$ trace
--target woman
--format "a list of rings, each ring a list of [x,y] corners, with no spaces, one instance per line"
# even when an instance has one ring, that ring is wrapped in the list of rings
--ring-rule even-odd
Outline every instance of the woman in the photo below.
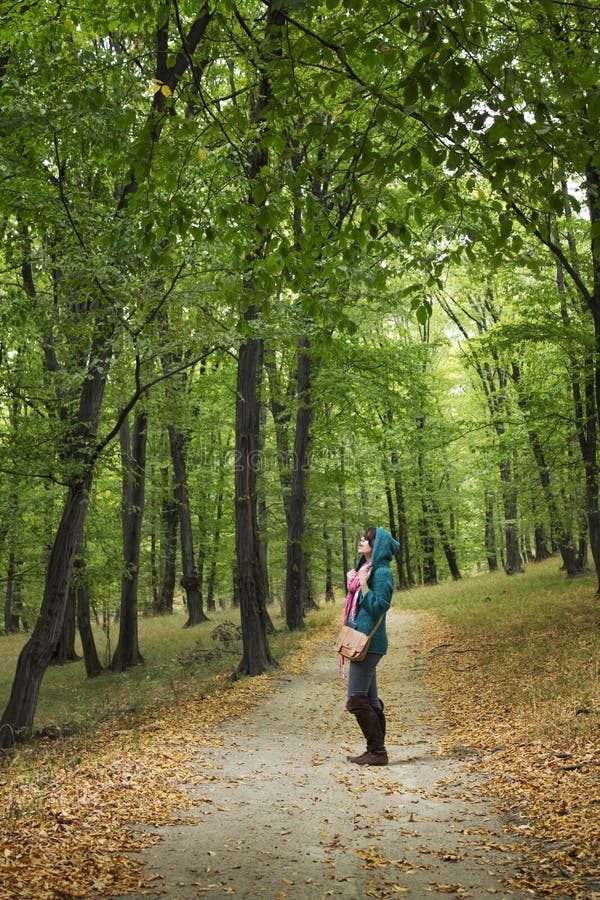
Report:
[[[356,569],[350,570],[347,574],[348,593],[344,613],[344,624],[369,635],[381,617],[381,622],[372,638],[367,655],[362,662],[350,661],[348,678],[346,710],[354,714],[366,740],[366,751],[357,757],[347,757],[350,762],[360,765],[388,765],[388,756],[385,747],[386,722],[383,703],[378,696],[377,688],[376,667],[387,651],[386,614],[390,607],[394,586],[393,576],[389,566],[400,545],[384,528],[368,527],[358,546],[359,557]]]

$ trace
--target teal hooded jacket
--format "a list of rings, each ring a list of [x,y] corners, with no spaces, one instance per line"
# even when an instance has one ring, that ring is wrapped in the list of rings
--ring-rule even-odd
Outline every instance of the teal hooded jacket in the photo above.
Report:
[[[375,626],[379,618],[383,613],[383,620],[373,637],[368,651],[384,655],[388,647],[386,628],[386,614],[390,606],[395,582],[389,565],[401,545],[384,529],[377,527],[371,558],[371,568],[366,595],[360,591],[356,619],[349,618],[348,624],[356,630],[369,634]],[[357,569],[366,561],[362,554],[357,563]]]

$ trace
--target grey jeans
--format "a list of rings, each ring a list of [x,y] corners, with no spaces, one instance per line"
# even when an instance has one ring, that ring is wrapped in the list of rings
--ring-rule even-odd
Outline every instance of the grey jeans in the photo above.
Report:
[[[376,668],[383,656],[382,654],[368,652],[363,662],[350,662],[349,667],[347,686],[347,694],[348,698],[358,695],[362,695],[368,697],[373,707],[377,708],[381,708],[381,704],[378,697],[377,687]]]

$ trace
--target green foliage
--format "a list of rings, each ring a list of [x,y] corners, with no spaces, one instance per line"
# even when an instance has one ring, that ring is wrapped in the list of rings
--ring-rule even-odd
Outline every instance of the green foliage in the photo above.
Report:
[[[294,378],[299,338],[311,339],[313,417],[306,543],[317,595],[325,582],[327,545],[334,551],[335,584],[341,584],[342,530],[362,527],[367,519],[389,525],[389,492],[400,481],[404,487],[408,533],[417,580],[423,567],[424,500],[434,501],[464,573],[485,560],[484,497],[490,494],[501,531],[499,464],[513,458],[519,484],[523,553],[535,527],[557,528],[531,447],[532,433],[541,440],[565,522],[582,538],[583,476],[576,440],[573,380],[588,366],[594,331],[589,314],[597,274],[598,198],[589,179],[597,171],[600,97],[594,76],[599,34],[592,11],[579,6],[520,0],[432,4],[423,0],[399,10],[396,0],[289,0],[271,7],[288,14],[281,52],[270,54],[263,5],[250,0],[209,10],[205,39],[186,56],[181,44],[207,10],[188,2],[150,7],[136,0],[118,0],[108,6],[62,4],[10,9],[0,24],[2,106],[0,300],[0,558],[4,572],[16,554],[28,619],[36,614],[64,485],[81,470],[82,455],[66,452],[76,446],[99,456],[86,533],[86,560],[93,605],[108,614],[116,607],[120,569],[120,467],[114,439],[126,407],[143,402],[149,413],[149,475],[140,578],[140,604],[152,605],[152,554],[162,540],[160,517],[168,455],[165,429],[174,423],[188,442],[190,498],[206,569],[216,564],[216,598],[230,601],[235,533],[233,500],[236,354],[243,341],[260,337],[276,360],[279,385],[262,384],[265,406],[276,396],[282,421],[265,416],[260,464],[273,592],[279,596],[285,555],[285,485],[293,462],[282,450],[282,435],[293,444]],[[81,390],[94,370],[99,336],[107,339],[112,359],[96,440],[74,428]],[[502,409],[491,409],[476,366],[487,366],[497,380],[518,365],[520,381],[504,384]],[[441,578],[448,572],[435,526],[435,555]],[[479,315],[489,294],[494,298],[484,326]],[[265,82],[271,87],[263,109],[258,105]]]

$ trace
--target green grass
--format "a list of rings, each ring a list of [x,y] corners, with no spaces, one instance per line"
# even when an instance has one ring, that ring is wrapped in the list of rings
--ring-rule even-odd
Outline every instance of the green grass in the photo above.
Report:
[[[122,717],[140,714],[174,703],[188,695],[208,692],[219,675],[232,673],[241,659],[242,651],[241,641],[235,639],[230,645],[212,637],[213,631],[225,622],[239,623],[239,613],[235,610],[211,612],[207,622],[193,628],[183,628],[187,617],[185,610],[178,608],[172,616],[139,618],[139,645],[145,663],[120,674],[105,672],[97,678],[87,679],[83,661],[49,668],[44,676],[34,726],[35,730],[51,727],[70,730],[93,729],[98,722],[113,716]],[[0,636],[0,711],[4,709],[9,697],[19,652],[28,639],[27,634]],[[273,657],[280,663],[298,645],[298,635],[287,632],[279,609],[274,604],[269,611],[277,633],[268,638]],[[331,604],[323,604],[322,609],[308,614],[304,634],[310,634],[330,621],[335,609]],[[105,665],[110,657],[111,648],[102,629],[95,627],[95,637],[99,655]],[[118,638],[118,625],[113,624],[111,638],[112,650]]]
[[[600,600],[595,594],[597,583],[592,575],[570,580],[560,571],[558,557],[540,563],[528,565],[524,574],[509,577],[500,572],[414,590],[400,595],[397,603],[405,608],[425,610],[435,614],[450,627],[454,646],[446,652],[462,651],[454,657],[455,663],[474,667],[484,691],[491,683],[499,705],[523,710],[538,735],[570,737],[595,732],[600,724]]]
[[[566,621],[582,617],[589,625],[589,617],[596,610],[600,615],[600,600],[595,598],[596,580],[592,575],[570,580],[559,569],[559,559],[553,558],[540,563],[528,565],[524,573],[508,577],[504,572],[488,573],[459,581],[418,588],[400,596],[400,604],[406,608],[423,609],[438,614],[451,625],[460,626],[466,633],[484,631],[491,636],[509,636],[520,642],[528,641],[533,633],[554,632],[562,627]]]

